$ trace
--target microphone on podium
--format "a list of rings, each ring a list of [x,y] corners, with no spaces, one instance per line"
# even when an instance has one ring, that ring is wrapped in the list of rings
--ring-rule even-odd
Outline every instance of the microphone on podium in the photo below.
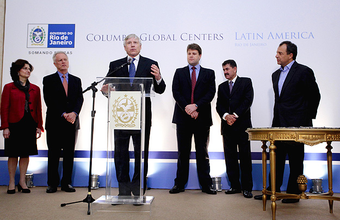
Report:
[[[117,67],[112,71],[108,73],[106,77],[110,77],[112,74],[116,72],[122,68],[127,65],[130,65],[132,61],[132,60],[130,57],[127,62]]]

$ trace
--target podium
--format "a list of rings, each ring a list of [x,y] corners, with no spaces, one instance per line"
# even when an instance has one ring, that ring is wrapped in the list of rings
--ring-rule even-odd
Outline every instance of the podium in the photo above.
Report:
[[[105,194],[96,200],[93,204],[106,204],[105,209],[113,211],[112,205],[131,204],[137,206],[146,205],[150,205],[155,197],[143,195],[144,175],[143,168],[144,156],[143,158],[145,139],[145,98],[154,96],[153,79],[144,77],[133,77],[131,82],[129,77],[107,77],[103,78],[97,78],[98,81],[104,81],[103,86],[108,87],[107,91],[104,95],[108,97],[107,122],[107,152],[106,175],[106,187]],[[113,206],[121,211],[123,206]],[[116,189],[114,188],[118,188],[118,194]],[[133,208],[135,206],[128,206]]]

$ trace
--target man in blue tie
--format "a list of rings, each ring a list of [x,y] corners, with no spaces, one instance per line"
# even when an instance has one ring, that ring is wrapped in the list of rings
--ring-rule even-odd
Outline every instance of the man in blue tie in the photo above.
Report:
[[[140,182],[140,163],[141,131],[121,130],[116,129],[114,133],[115,143],[115,149],[114,158],[116,170],[116,176],[119,183],[119,196],[139,196]],[[148,77],[153,79],[153,84],[155,92],[161,94],[165,91],[166,85],[160,73],[160,70],[156,61],[147,58],[140,55],[141,47],[141,42],[139,37],[134,34],[129,34],[124,40],[124,48],[128,56],[111,62],[109,66],[108,76],[113,77],[130,77],[130,83],[133,84],[133,77]],[[148,167],[148,154],[151,125],[151,101],[150,97],[146,97],[145,102],[145,119],[144,168],[144,194],[146,187],[146,178]],[[129,163],[130,159],[129,154],[129,145],[130,137],[132,137],[134,147],[135,169],[132,180],[130,180],[129,171]],[[108,85],[104,85],[101,90],[104,94],[108,92]],[[123,65],[125,66],[114,72],[112,72]],[[128,66],[123,64],[130,63]]]

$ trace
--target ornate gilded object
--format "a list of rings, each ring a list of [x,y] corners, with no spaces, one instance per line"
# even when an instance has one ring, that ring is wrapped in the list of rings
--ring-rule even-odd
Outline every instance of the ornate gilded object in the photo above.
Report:
[[[262,161],[263,183],[263,187],[262,192],[268,196],[271,196],[272,218],[274,220],[276,217],[276,200],[285,198],[290,199],[321,199],[329,201],[329,205],[330,213],[333,213],[333,200],[340,201],[340,197],[333,197],[332,174],[332,151],[331,141],[340,141],[340,128],[326,128],[300,127],[298,128],[251,128],[247,129],[249,136],[249,140],[257,140],[262,141]],[[307,188],[307,179],[304,175],[300,175],[297,180],[299,189],[302,193],[299,195],[293,194],[277,193],[274,186],[270,192],[266,188],[267,181],[266,177],[267,173],[267,155],[266,151],[267,147],[266,142],[269,141],[270,143],[269,151],[270,149],[271,185],[275,186],[276,173],[274,172],[276,169],[275,163],[276,159],[275,146],[275,141],[294,141],[306,144],[312,146],[325,142],[327,142],[327,157],[328,179],[328,186],[329,190],[328,193],[317,195],[307,195],[305,192]],[[266,200],[264,195],[263,200],[263,210],[266,211]]]

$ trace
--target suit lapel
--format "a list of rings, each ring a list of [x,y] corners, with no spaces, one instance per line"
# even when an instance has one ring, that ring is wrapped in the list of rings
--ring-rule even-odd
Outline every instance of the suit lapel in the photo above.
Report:
[[[290,82],[293,78],[294,74],[296,70],[297,64],[295,61],[294,63],[291,67],[291,68],[288,73],[286,78],[282,87],[281,94],[280,96],[282,96],[282,94],[284,94],[285,89],[286,89]]]
[[[144,57],[140,56],[140,59],[138,63],[137,69],[135,75],[137,77],[142,77],[142,73],[143,73],[145,68],[146,68]]]
[[[196,86],[200,84],[205,76],[205,69],[200,66],[200,71],[197,79]],[[190,76],[190,71],[189,73],[189,78]],[[191,82],[191,79],[190,80]]]
[[[129,65],[125,65],[122,69],[123,74],[128,77],[129,77],[128,66]],[[127,58],[126,57],[126,59],[127,59]]]
[[[278,84],[280,73],[281,72],[279,68],[276,72],[274,72],[273,76],[274,80],[273,78],[273,84],[274,94],[278,97],[279,97],[278,90]]]
[[[75,87],[74,86],[75,82],[73,77],[69,72],[68,81],[68,96],[72,95],[73,93],[73,89],[71,89]]]
[[[56,83],[57,88],[61,94],[62,93],[66,98],[66,95],[63,85],[59,76],[58,72],[57,71],[54,75],[54,77],[53,81],[57,82]]]
[[[184,70],[184,78],[190,88],[191,88],[192,83],[191,80],[189,66],[186,66]]]
[[[123,74],[123,76],[128,77],[129,77],[128,66],[129,65],[125,65],[121,70]],[[121,65],[127,62],[128,57],[124,57],[126,58],[121,59]]]
[[[233,86],[230,96],[234,96],[232,95],[235,94],[239,87],[240,82],[240,78],[238,76]],[[230,91],[229,86],[228,84],[228,91]]]

